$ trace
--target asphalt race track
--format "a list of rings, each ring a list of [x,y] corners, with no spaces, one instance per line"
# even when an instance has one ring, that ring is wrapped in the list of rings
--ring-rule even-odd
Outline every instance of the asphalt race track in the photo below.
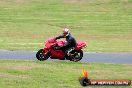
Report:
[[[128,64],[132,64],[132,53],[84,53],[84,56],[82,60],[80,61],[83,62],[93,62],[108,63],[117,63]],[[36,52],[24,51],[12,51],[4,50],[0,50],[0,59],[14,59],[21,60],[19,59],[24,60],[36,60]],[[59,60],[51,60],[53,61],[61,61]],[[50,60],[52,59],[48,59]]]

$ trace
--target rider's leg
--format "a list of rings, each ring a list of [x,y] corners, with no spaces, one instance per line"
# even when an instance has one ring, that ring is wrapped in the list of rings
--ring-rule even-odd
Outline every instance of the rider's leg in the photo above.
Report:
[[[70,54],[74,49],[74,47],[71,47],[65,50],[65,57],[71,56],[70,55]]]

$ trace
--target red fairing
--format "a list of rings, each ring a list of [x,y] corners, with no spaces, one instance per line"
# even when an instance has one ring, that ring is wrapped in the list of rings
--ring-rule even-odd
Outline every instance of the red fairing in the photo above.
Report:
[[[52,38],[49,38],[46,42],[45,40],[45,45],[48,49],[49,48],[53,45],[57,43],[57,41]]]
[[[79,50],[83,48],[86,47],[86,42],[80,41],[78,41],[77,44],[76,48],[74,49]]]
[[[57,44],[58,46],[62,46],[66,43],[63,41],[58,41],[58,42],[52,38],[49,38],[45,43],[46,48],[43,49],[47,52],[50,51],[51,55],[51,57],[49,58],[56,59],[63,59],[64,57],[64,51],[60,50],[55,50],[52,48],[51,47],[52,45]]]
[[[54,59],[64,59],[64,52],[61,50],[53,50],[52,48],[51,53],[52,53],[51,58]]]
[[[48,52],[49,52],[49,48],[44,48],[43,51],[44,49],[44,54]]]
[[[62,46],[66,43],[64,41],[61,41],[57,42],[58,46]]]

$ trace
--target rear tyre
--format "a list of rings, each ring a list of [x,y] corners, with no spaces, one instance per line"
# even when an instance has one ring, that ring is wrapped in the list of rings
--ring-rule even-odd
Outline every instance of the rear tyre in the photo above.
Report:
[[[50,56],[50,53],[47,53],[45,56],[44,53],[45,53],[43,49],[40,49],[36,54],[36,58],[41,61],[47,60]]]
[[[77,51],[71,52],[73,53],[69,56],[70,60],[70,61],[77,62],[81,60],[83,56],[83,51],[81,50]]]

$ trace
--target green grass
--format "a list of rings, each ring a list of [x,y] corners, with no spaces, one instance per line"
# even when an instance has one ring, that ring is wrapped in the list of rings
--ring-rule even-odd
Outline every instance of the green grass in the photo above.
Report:
[[[71,32],[76,38],[88,42],[88,47],[84,50],[86,51],[99,52],[132,52],[132,0],[77,0],[23,0],[1,0],[0,3],[0,49],[15,50],[33,50],[35,51],[43,47],[43,42],[49,37],[54,37],[62,32],[62,28],[66,26],[71,28]]]
[[[82,88],[78,80],[81,75],[82,65],[86,71],[88,71],[90,80],[91,79],[128,79],[132,80],[132,69],[131,67],[132,65],[120,64],[110,64],[92,63],[85,63],[75,62],[77,63],[71,62],[51,62],[47,61],[43,62],[37,61],[33,61],[23,60],[25,61],[19,60],[0,60],[0,88]],[[130,88],[132,87],[132,86],[111,86],[107,88]],[[86,87],[89,88],[98,88],[98,86],[89,86],[91,87]],[[101,86],[101,88],[106,88],[108,87],[106,86]]]

